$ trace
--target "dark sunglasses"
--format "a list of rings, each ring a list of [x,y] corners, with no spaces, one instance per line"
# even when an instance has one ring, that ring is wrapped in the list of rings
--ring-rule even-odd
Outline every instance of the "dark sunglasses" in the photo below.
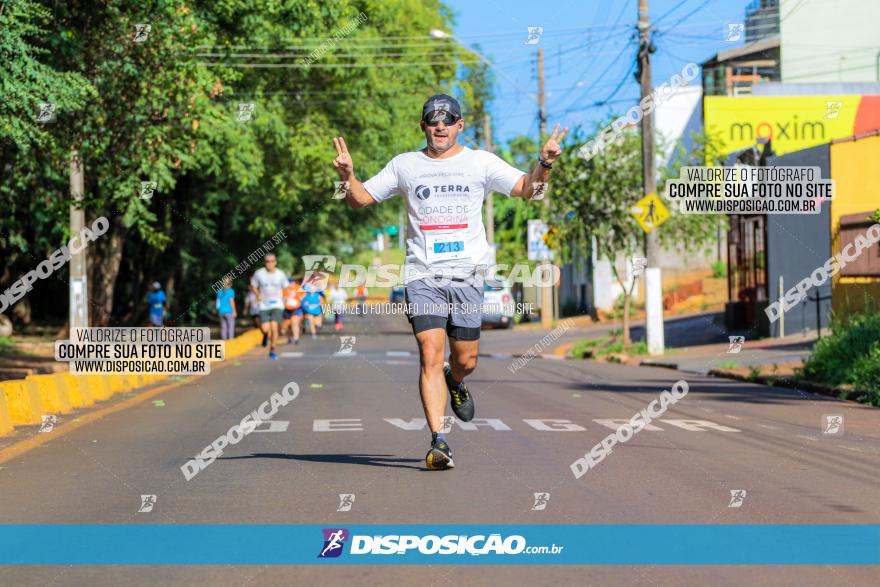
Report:
[[[444,125],[449,126],[456,123],[461,118],[445,111],[434,111],[436,112],[429,113],[424,117],[423,121],[425,125],[430,127],[437,126],[442,121]]]

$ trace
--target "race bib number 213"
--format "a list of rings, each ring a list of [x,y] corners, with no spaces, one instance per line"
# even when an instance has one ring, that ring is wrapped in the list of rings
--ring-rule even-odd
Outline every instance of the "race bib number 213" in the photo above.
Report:
[[[466,249],[464,238],[460,235],[451,234],[453,235],[431,235],[426,238],[427,259],[428,263],[433,263],[443,261],[462,259],[466,259],[469,257]]]

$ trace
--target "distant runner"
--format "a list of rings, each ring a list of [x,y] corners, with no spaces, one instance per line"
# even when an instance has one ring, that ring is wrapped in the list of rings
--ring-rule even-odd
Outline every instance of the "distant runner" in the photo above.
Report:
[[[563,153],[560,144],[567,131],[557,125],[542,149],[537,163],[531,173],[525,174],[489,152],[470,149],[459,144],[457,139],[464,126],[460,107],[454,98],[443,94],[430,97],[423,105],[421,125],[428,145],[420,151],[398,155],[378,174],[363,184],[355,177],[352,160],[343,137],[333,138],[337,154],[333,164],[343,182],[348,182],[347,201],[352,208],[362,208],[400,194],[405,197],[409,219],[404,277],[406,300],[413,312],[408,316],[419,347],[421,368],[419,384],[424,411],[432,434],[431,447],[426,456],[427,469],[446,469],[454,466],[449,446],[441,430],[448,390],[453,411],[461,421],[470,421],[474,415],[474,403],[464,379],[476,366],[480,333],[483,292],[482,276],[476,267],[490,264],[490,252],[482,219],[483,200],[487,193],[496,192],[529,199],[535,194],[535,184],[548,181],[552,163]],[[443,357],[447,336],[451,351],[448,364]],[[441,273],[440,280],[431,277]]]
[[[285,299],[284,320],[282,332],[287,332],[288,336],[288,343],[299,344],[302,324],[303,311],[302,306],[302,298],[306,295],[299,283],[300,280],[290,276],[288,286],[285,290],[284,295]]]
[[[331,286],[328,292],[327,299],[331,306],[334,317],[335,325],[334,327],[336,331],[341,331],[344,325],[343,320],[343,316],[345,309],[345,305],[348,299],[348,295],[345,289],[340,287]]]
[[[226,340],[234,338],[235,322],[237,315],[234,290],[232,288],[232,278],[226,277],[223,281],[223,289],[217,292],[216,307],[220,320],[220,336],[221,340]]]
[[[308,320],[310,332],[313,339],[317,338],[317,331],[322,327],[323,313],[322,303],[324,296],[323,291],[318,291],[314,285],[308,284],[304,284],[305,295],[302,299],[302,303],[305,319]]]
[[[249,315],[255,328],[260,328],[259,303],[256,294],[249,290],[245,298],[245,307],[244,309],[245,313]]]
[[[257,270],[251,280],[250,289],[256,295],[259,302],[261,326],[264,333],[269,337],[269,358],[273,360],[279,358],[275,352],[279,330],[283,317],[283,310],[284,306],[283,293],[288,284],[287,278],[282,270],[277,269],[277,260],[274,254],[269,253],[264,259],[265,267]]]
[[[167,301],[167,297],[162,289],[161,284],[157,281],[152,284],[152,291],[148,293],[146,299],[149,309],[149,318],[151,326],[163,326],[164,318],[166,311]]]
[[[354,297],[357,299],[359,311],[363,313],[365,305],[365,301],[368,295],[368,289],[363,281],[355,288]]]

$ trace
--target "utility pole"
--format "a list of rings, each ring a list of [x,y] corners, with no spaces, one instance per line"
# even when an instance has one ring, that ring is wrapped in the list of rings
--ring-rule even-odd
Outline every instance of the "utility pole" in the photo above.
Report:
[[[494,249],[495,245],[494,228],[493,193],[489,192],[486,197],[486,230],[487,240],[490,246],[493,250],[493,260],[494,258]],[[495,151],[492,140],[492,132],[490,115],[484,112],[483,123],[484,145],[486,151],[491,153]]]
[[[645,247],[647,262],[645,273],[645,292],[647,339],[649,355],[661,355],[664,351],[664,339],[662,307],[662,278],[659,266],[659,238],[656,228],[646,234]],[[638,0],[638,30],[639,36],[638,71],[641,99],[652,94],[650,55],[654,49],[650,37],[650,25],[648,11],[648,0]],[[655,162],[653,128],[653,113],[644,112],[641,123],[643,176],[643,193],[648,194],[656,192]]]
[[[78,253],[71,253],[69,264],[69,326],[72,338],[73,328],[84,328],[89,326],[87,299],[88,288],[87,281],[86,247],[82,247]],[[81,234],[85,224],[85,216],[82,204],[84,188],[83,169],[83,163],[76,148],[72,148],[70,152],[70,186],[71,203],[69,211],[69,219],[71,236]]]
[[[544,56],[542,48],[538,48],[538,62],[537,67],[538,77],[539,127],[539,149],[547,135],[546,97],[545,92],[544,67]],[[554,320],[554,289],[552,285],[539,287],[541,319],[541,325],[545,328],[551,328]],[[548,196],[545,191],[543,203],[545,214],[549,222],[549,214],[550,208]],[[551,271],[549,258],[541,261],[542,273]]]
[[[547,124],[546,111],[545,94],[544,71],[544,57],[542,48],[538,48],[538,89],[539,111],[539,144],[541,144],[547,133]]]

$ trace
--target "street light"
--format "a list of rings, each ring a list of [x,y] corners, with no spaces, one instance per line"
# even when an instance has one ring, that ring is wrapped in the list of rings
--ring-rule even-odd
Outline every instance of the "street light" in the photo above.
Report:
[[[498,68],[488,59],[483,55],[472,48],[465,45],[462,41],[452,34],[439,29],[432,29],[428,32],[430,36],[437,39],[449,39],[453,40],[466,50],[470,51],[494,71],[503,77],[509,82],[518,90],[540,107],[540,103],[537,97],[526,90],[514,79],[508,75],[502,70]]]

